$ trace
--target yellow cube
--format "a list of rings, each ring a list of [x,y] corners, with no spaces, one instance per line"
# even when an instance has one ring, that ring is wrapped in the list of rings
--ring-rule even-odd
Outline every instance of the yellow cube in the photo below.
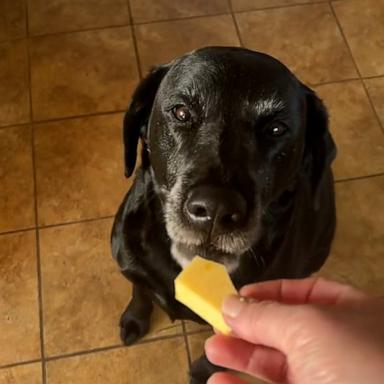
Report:
[[[230,331],[230,327],[225,322],[221,312],[221,308],[224,297],[231,294],[237,295],[237,292],[230,278],[224,265],[196,256],[188,266],[179,274],[175,280],[175,295],[176,299],[188,307],[220,332],[227,335]]]

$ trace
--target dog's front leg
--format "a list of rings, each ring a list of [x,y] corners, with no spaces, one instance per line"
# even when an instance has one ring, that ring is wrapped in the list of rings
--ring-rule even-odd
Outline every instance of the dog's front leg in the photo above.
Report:
[[[205,384],[210,376],[214,373],[220,371],[226,370],[225,368],[211,364],[204,353],[202,356],[193,362],[191,367],[190,374],[190,384]]]
[[[120,321],[121,338],[125,345],[131,345],[146,334],[148,332],[150,324],[150,319],[153,308],[153,304],[149,290],[145,287],[137,284],[133,284],[132,299],[121,316]]]

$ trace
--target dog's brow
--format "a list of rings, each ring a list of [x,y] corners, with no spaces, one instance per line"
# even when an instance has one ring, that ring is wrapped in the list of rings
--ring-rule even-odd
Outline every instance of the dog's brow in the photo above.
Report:
[[[195,102],[198,98],[198,93],[197,93],[195,88],[193,87],[185,87],[181,90],[175,90],[173,94],[171,94],[169,98],[172,102],[173,101],[181,100],[188,103]]]
[[[268,98],[262,98],[256,101],[254,105],[255,110],[258,115],[261,116],[266,116],[278,112],[284,108],[285,107],[285,103],[274,95]]]

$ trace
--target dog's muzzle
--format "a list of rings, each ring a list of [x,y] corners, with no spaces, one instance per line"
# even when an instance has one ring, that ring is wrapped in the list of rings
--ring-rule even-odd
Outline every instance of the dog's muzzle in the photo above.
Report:
[[[247,205],[243,196],[237,191],[225,188],[205,185],[193,188],[188,194],[187,198],[184,204],[183,213],[187,222],[189,223],[191,227],[197,231],[201,231],[207,234],[211,237],[233,232],[241,228],[246,218],[247,209]]]

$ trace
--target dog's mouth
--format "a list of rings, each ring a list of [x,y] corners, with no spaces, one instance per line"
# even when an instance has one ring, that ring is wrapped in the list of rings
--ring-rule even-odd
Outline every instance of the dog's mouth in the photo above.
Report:
[[[172,254],[175,259],[183,268],[187,266],[197,254],[198,255],[203,258],[224,264],[229,272],[235,271],[240,262],[240,254],[229,253],[219,249],[212,244],[190,245],[180,242],[173,242],[171,250]]]
[[[213,261],[219,262],[225,265],[228,271],[232,272],[239,266],[242,255],[248,252],[252,252],[252,246],[260,235],[260,221],[258,215],[254,215],[254,217],[243,230],[237,230],[226,233],[213,235],[190,227],[173,211],[167,211],[171,214],[166,215],[165,221],[168,234],[172,242],[171,252],[173,257],[178,263],[183,268],[197,255]]]
[[[239,198],[239,193],[230,190],[204,185],[190,189],[183,185],[183,178],[179,178],[169,192],[165,199],[164,210],[164,217],[167,232],[172,242],[171,251],[173,258],[184,268],[196,255],[225,264],[229,271],[233,271],[239,265],[241,256],[245,253],[252,250],[252,246],[261,234],[261,209],[256,201],[249,211],[243,197]],[[214,216],[208,215],[210,208],[209,203],[214,204],[220,197],[222,205],[213,212]],[[226,203],[229,207],[228,211],[232,215],[226,215]],[[200,202],[205,202],[202,196],[208,200],[206,205]],[[192,206],[187,205],[192,199]],[[196,196],[189,192],[193,190]],[[218,192],[218,196],[212,192]],[[237,210],[238,205],[242,208]]]

